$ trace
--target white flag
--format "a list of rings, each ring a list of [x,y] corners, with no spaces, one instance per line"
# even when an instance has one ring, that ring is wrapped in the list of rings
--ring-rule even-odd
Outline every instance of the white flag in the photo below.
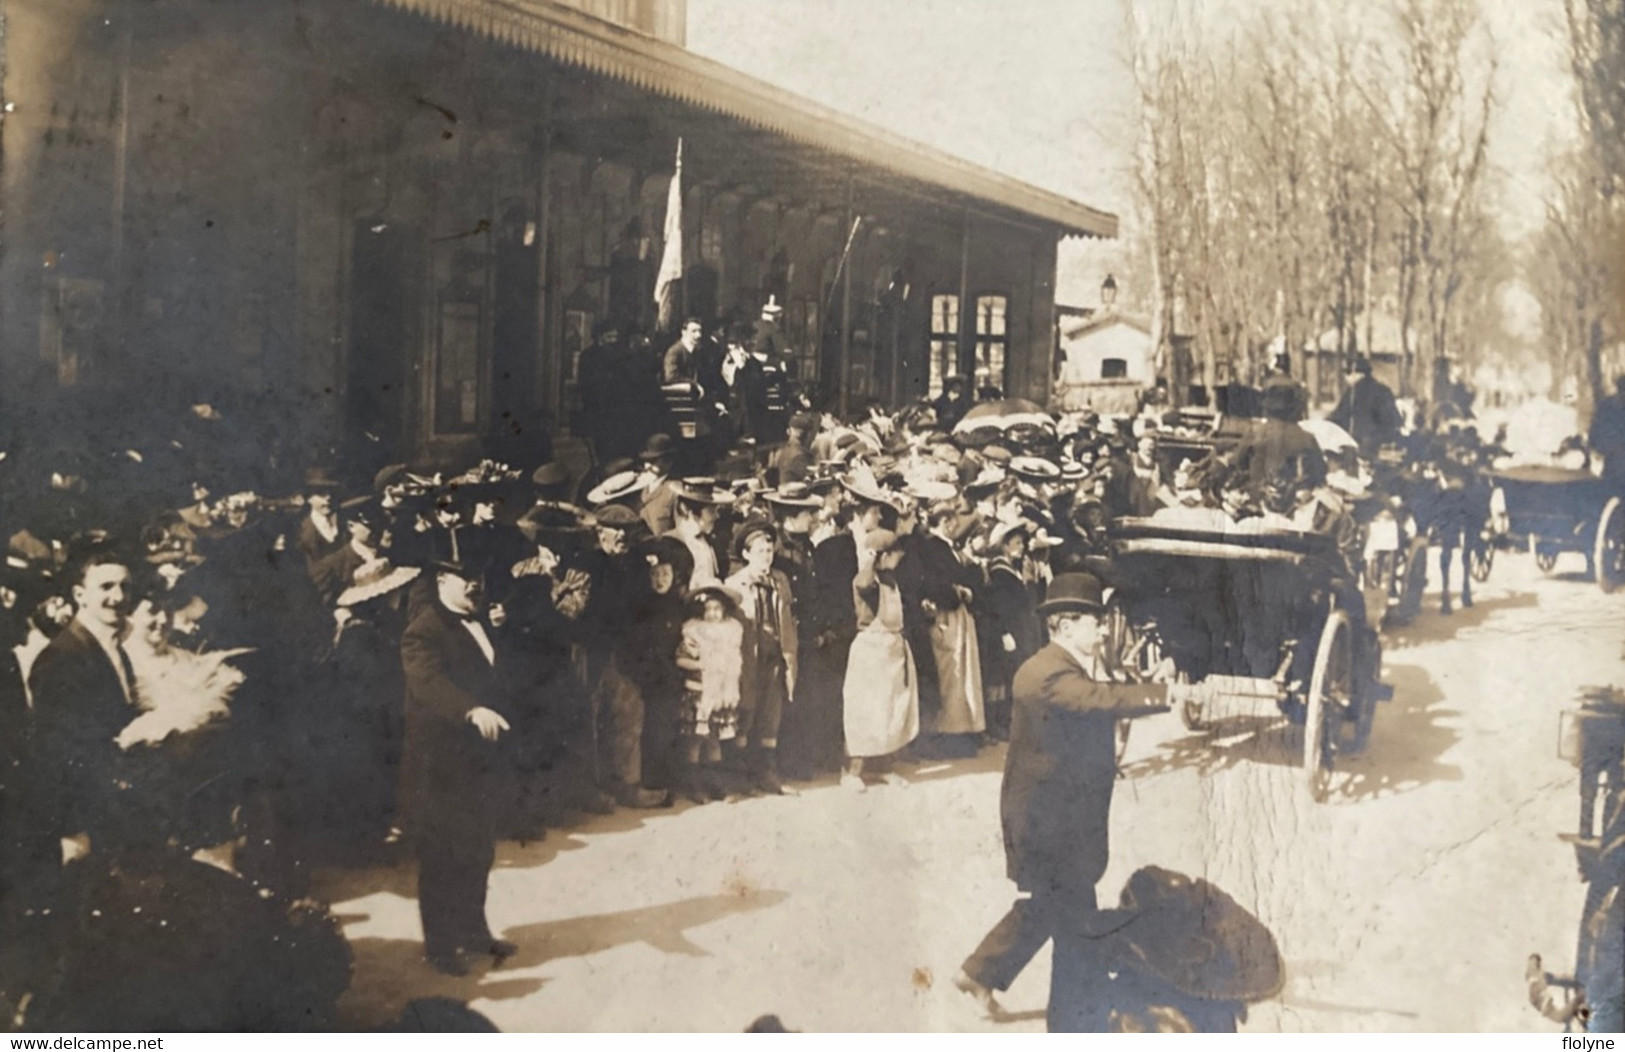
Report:
[[[669,296],[671,285],[682,277],[682,139],[678,140],[675,170],[669,186],[667,206],[663,232],[663,251],[654,291],[654,299],[659,311],[659,324],[662,329],[673,328],[675,307]]]

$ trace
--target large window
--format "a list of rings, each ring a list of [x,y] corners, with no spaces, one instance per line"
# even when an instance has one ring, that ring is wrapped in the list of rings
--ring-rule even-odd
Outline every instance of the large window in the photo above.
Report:
[[[934,398],[940,395],[946,380],[959,375],[959,353],[960,331],[959,297],[955,295],[934,295],[932,299],[929,370],[929,396]]]
[[[1006,388],[1007,298],[1001,295],[983,295],[976,299],[975,385],[977,389],[988,387],[998,388],[1001,392]]]

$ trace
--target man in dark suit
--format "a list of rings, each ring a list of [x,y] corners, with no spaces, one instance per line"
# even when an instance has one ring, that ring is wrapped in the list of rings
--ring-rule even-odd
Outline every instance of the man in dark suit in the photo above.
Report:
[[[403,636],[401,650],[406,680],[406,735],[404,781],[419,867],[419,907],[428,962],[438,971],[454,976],[467,974],[466,954],[488,954],[500,961],[517,951],[512,943],[494,938],[485,918],[486,884],[495,853],[493,782],[505,755],[499,744],[511,728],[493,634],[481,616],[485,611],[483,575],[459,563],[434,563],[435,595],[417,607]]]
[[[1350,433],[1366,457],[1374,455],[1383,444],[1399,441],[1403,420],[1392,391],[1373,376],[1369,358],[1358,358],[1347,378],[1349,385],[1329,418]]]
[[[95,849],[111,849],[141,836],[134,818],[133,775],[115,739],[137,714],[134,671],[122,645],[130,606],[130,571],[124,558],[109,546],[96,545],[79,554],[68,577],[77,614],[40,654],[31,669],[29,682],[34,712],[34,753],[29,796],[34,822],[62,840],[63,861],[71,861]]]
[[[315,568],[323,559],[344,547],[345,539],[334,505],[337,482],[322,472],[312,471],[307,476],[306,486],[308,514],[301,519],[296,536],[296,547],[305,559],[307,570],[314,576]]]
[[[1057,955],[1086,953],[1099,939],[1095,885],[1107,869],[1109,816],[1116,775],[1116,720],[1165,712],[1189,686],[1119,683],[1102,653],[1104,604],[1102,584],[1090,574],[1076,573],[1057,576],[1039,612],[1046,617],[1051,641],[1020,667],[1014,679],[1012,725],[1001,792],[1001,814],[1008,874],[1023,894],[964,963],[955,986],[976,998],[991,1017],[1002,1013],[993,993],[1007,989],[1045,943],[1055,938]],[[1056,995],[1051,993],[1051,1018],[1056,1015]],[[1104,980],[1105,966],[1102,961],[1097,974]]]

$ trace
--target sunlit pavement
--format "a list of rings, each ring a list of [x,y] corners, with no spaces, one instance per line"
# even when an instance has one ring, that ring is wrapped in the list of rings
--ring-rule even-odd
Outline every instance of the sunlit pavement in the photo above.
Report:
[[[1385,637],[1385,676],[1396,696],[1380,708],[1368,752],[1340,766],[1330,801],[1311,804],[1300,765],[1300,736],[1291,728],[1191,734],[1171,715],[1136,725],[1114,807],[1114,859],[1100,892],[1109,904],[1133,870],[1150,863],[1209,878],[1253,911],[1277,934],[1289,978],[1279,998],[1254,1006],[1243,1029],[1263,1031],[1555,1031],[1526,1004],[1524,961],[1538,951],[1557,972],[1570,967],[1583,890],[1560,832],[1575,828],[1576,772],[1557,756],[1558,714],[1585,685],[1621,681],[1625,595],[1604,596],[1566,555],[1551,579],[1538,574],[1527,555],[1502,553],[1474,608],[1442,617],[1434,592],[1416,625]],[[349,1024],[365,1028],[392,1018],[410,998],[444,996],[465,1000],[504,1030],[738,1031],[766,1012],[803,1031],[1042,1030],[1049,972],[1046,950],[1003,999],[1015,1021],[986,1023],[950,982],[959,963],[1010,903],[997,817],[1001,750],[970,761],[904,767],[909,784],[854,793],[829,783],[801,787],[804,795],[601,817],[532,844],[503,843],[491,881],[490,920],[521,952],[501,967],[452,980],[423,965],[410,867],[325,874],[320,890],[333,902],[356,952],[356,977],[343,1005]]]

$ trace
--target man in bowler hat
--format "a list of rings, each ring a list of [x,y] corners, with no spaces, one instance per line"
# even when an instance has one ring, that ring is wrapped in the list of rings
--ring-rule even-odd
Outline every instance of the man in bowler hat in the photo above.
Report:
[[[505,759],[504,738],[512,731],[510,707],[504,695],[502,661],[494,629],[486,623],[483,573],[462,562],[438,561],[429,566],[434,576],[434,599],[418,605],[403,636],[401,650],[406,682],[406,741],[403,765],[419,870],[419,905],[427,960],[437,971],[456,976],[468,974],[467,956],[488,954],[499,962],[517,951],[512,943],[495,938],[485,919],[488,874],[494,861],[493,782]]]
[[[1087,573],[1058,575],[1039,611],[1046,619],[1051,641],[1023,664],[1014,677],[1012,723],[1001,792],[1001,816],[1009,876],[1023,894],[964,963],[955,985],[975,998],[991,1018],[1003,1014],[994,992],[1006,990],[1047,941],[1056,940],[1057,954],[1073,954],[1100,936],[1095,886],[1108,867],[1110,806],[1117,772],[1115,721],[1164,712],[1190,687],[1177,684],[1116,682],[1119,672],[1102,651],[1105,604],[1101,582]],[[1163,679],[1172,669],[1165,666],[1157,671]]]

